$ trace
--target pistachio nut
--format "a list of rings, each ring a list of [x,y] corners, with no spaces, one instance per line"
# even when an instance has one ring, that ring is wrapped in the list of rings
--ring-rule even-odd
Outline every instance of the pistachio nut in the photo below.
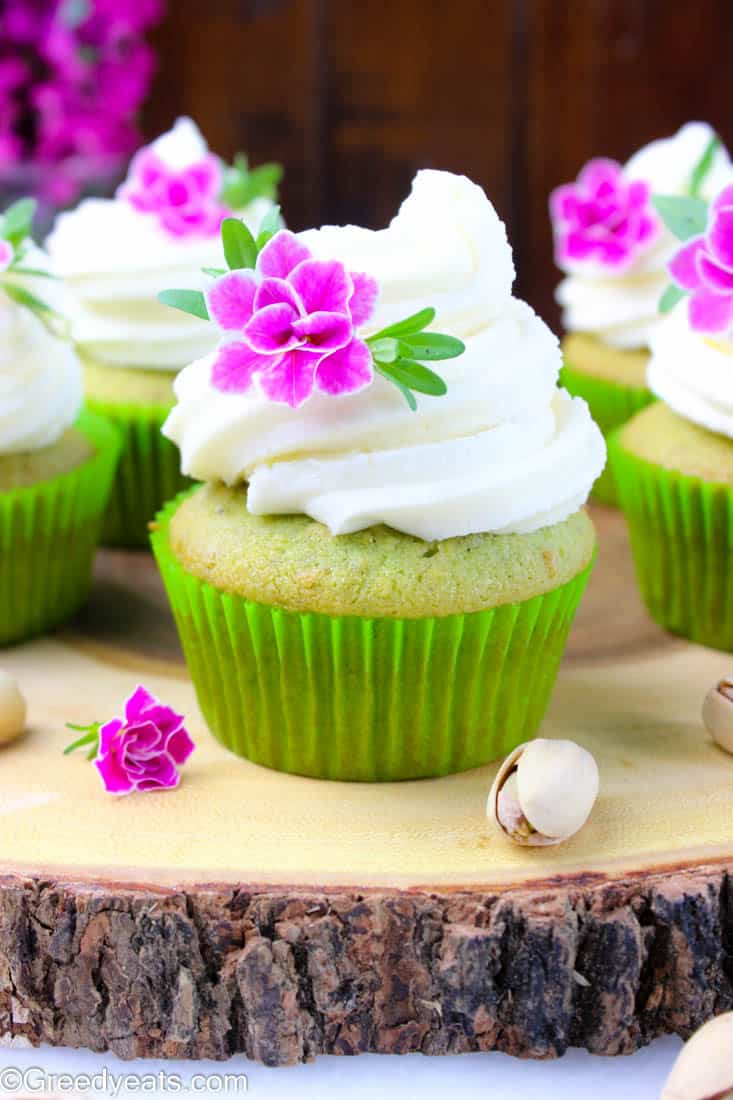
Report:
[[[710,1020],[689,1039],[678,1056],[661,1094],[661,1100],[725,1100],[733,1095],[733,1011]]]
[[[520,845],[535,846],[558,844],[576,834],[588,819],[598,795],[599,777],[596,762],[592,755],[573,741],[537,739],[519,746],[507,757],[499,769],[488,799],[487,815],[501,832]]]
[[[0,670],[0,745],[10,742],[24,732],[26,716],[26,705],[25,700],[16,682],[7,672]]]
[[[707,692],[703,705],[702,714],[705,727],[719,746],[729,753],[733,753],[733,680],[726,677],[721,680]]]

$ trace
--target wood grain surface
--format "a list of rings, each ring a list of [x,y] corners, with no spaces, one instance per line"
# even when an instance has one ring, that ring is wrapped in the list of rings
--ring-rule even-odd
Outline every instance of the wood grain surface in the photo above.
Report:
[[[488,828],[484,808],[495,765],[444,779],[387,785],[325,783],[271,772],[230,756],[203,728],[154,565],[145,554],[101,553],[89,608],[58,635],[1,652],[1,663],[21,680],[30,701],[29,733],[0,756],[0,1032],[12,1042],[75,1044],[132,1056],[223,1058],[241,1051],[270,1064],[286,1064],[324,1053],[502,1050],[524,1056],[549,1057],[577,1044],[602,1054],[626,1053],[664,1032],[687,1034],[711,1015],[733,1007],[733,908],[729,886],[733,862],[733,759],[711,744],[698,717],[703,693],[726,670],[728,658],[665,636],[649,623],[635,592],[623,519],[613,511],[594,509],[602,548],[543,729],[544,735],[576,739],[596,754],[602,776],[599,801],[588,825],[566,845],[548,849],[519,849]],[[197,748],[178,791],[113,800],[83,757],[62,758],[66,722],[109,717],[138,680],[187,714]]]

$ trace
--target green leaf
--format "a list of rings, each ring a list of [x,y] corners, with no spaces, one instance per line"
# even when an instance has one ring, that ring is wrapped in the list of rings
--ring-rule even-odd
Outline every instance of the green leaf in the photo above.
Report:
[[[275,205],[265,216],[260,223],[256,244],[259,253],[267,243],[277,234],[282,227],[282,223],[279,205]]]
[[[435,309],[428,307],[408,317],[401,321],[388,326],[372,336],[371,339],[376,339],[384,337],[399,337],[420,332],[435,319]]]
[[[382,373],[387,373],[391,379],[400,383],[409,389],[433,396],[443,396],[447,391],[447,386],[444,380],[429,368],[418,362],[410,359],[399,359],[383,368]]]
[[[46,303],[24,287],[8,282],[3,282],[2,288],[9,297],[19,304],[26,307],[39,314],[53,314],[55,311]]]
[[[222,241],[225,257],[230,270],[235,270],[247,268],[254,268],[257,260],[258,251],[256,243],[249,229],[243,222],[236,218],[227,218],[222,222],[221,231]]]
[[[266,163],[253,170],[249,174],[249,188],[251,196],[250,202],[255,198],[264,197],[274,199],[277,194],[277,189],[283,175],[283,167],[277,163]]]
[[[675,284],[670,284],[663,293],[658,304],[658,310],[661,314],[665,314],[669,312],[685,297],[687,292]]]
[[[396,379],[389,373],[381,369],[380,365],[376,363],[376,370],[396,386],[403,395],[412,412],[417,410],[417,402],[413,393],[404,385]]]
[[[18,275],[36,278],[40,278],[57,279],[56,275],[49,271],[37,268],[28,268],[12,265],[12,271],[13,275]]]
[[[702,186],[712,166],[716,154],[721,145],[718,135],[714,134],[709,141],[700,159],[695,166],[691,175],[689,190],[690,197],[698,197]]]
[[[158,301],[165,305],[197,317],[203,320],[210,320],[204,295],[200,291],[180,289],[163,290],[158,295]]]
[[[222,268],[204,267],[200,270],[205,274],[214,278],[218,278],[228,273],[228,269]]]
[[[36,209],[36,201],[30,198],[26,198],[17,201],[6,210],[0,226],[0,235],[16,247],[30,234]]]
[[[676,196],[652,195],[652,202],[665,225],[678,240],[685,241],[706,231],[708,219],[708,203],[699,198]]]
[[[382,363],[388,364],[392,363],[397,359],[399,352],[399,346],[397,340],[393,338],[384,338],[376,339],[372,338],[366,341],[374,359]]]
[[[277,198],[277,188],[283,174],[282,166],[275,163],[264,164],[250,172],[247,156],[240,153],[235,156],[233,165],[226,170],[221,198],[224,203],[234,210],[241,210],[257,198],[264,197],[272,199]]]
[[[465,345],[461,340],[444,334],[427,332],[405,336],[399,340],[400,352],[410,358],[421,360],[445,360],[459,357],[465,350]]]
[[[80,737],[64,748],[63,755],[68,755],[80,748],[89,745],[93,747],[86,758],[93,759],[97,752],[99,743],[100,723],[96,722],[87,726],[83,726],[70,723],[65,724],[67,728],[75,732],[83,733]]]

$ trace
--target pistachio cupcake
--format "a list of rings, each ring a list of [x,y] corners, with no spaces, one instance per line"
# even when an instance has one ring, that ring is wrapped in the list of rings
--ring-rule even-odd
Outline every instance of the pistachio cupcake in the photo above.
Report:
[[[25,200],[10,208],[0,220],[0,644],[7,644],[47,631],[69,617],[85,599],[91,576],[92,561],[120,447],[114,429],[96,415],[80,412],[82,403],[81,367],[70,343],[60,338],[59,289],[48,276],[47,258],[28,239],[34,203]]]
[[[559,343],[528,305],[512,296],[514,269],[505,229],[482,190],[463,176],[425,170],[386,231],[330,226],[296,235],[281,231],[260,250],[253,270],[235,271],[215,282],[205,296],[208,310],[224,337],[217,352],[187,367],[176,381],[177,403],[163,430],[180,447],[184,472],[206,482],[162,511],[152,540],[204,715],[217,738],[234,752],[269,767],[327,779],[395,780],[450,773],[483,764],[533,736],[545,710],[574,613],[591,569],[596,535],[582,506],[605,461],[605,444],[584,403],[557,389]]]
[[[653,205],[652,194],[710,197],[733,178],[733,164],[712,129],[704,123],[688,123],[672,138],[655,141],[639,150],[624,166],[606,158],[588,162],[575,183],[560,187],[551,195],[550,208],[554,231],[556,263],[566,274],[555,295],[563,310],[564,338],[562,384],[573,394],[585,397],[593,415],[606,436],[654,399],[645,379],[651,335],[659,321],[658,305],[667,282],[666,264],[675,250],[675,240],[662,223]],[[594,496],[607,504],[618,502],[610,467],[595,485]]]
[[[221,221],[233,208],[254,227],[272,210],[280,168],[269,164],[250,172],[241,156],[229,170],[210,152],[194,122],[184,117],[168,132],[134,156],[127,179],[113,200],[88,198],[73,211],[60,214],[47,243],[51,257],[70,290],[73,337],[83,366],[86,407],[111,419],[122,436],[123,451],[103,533],[105,544],[125,546],[148,546],[147,525],[161,505],[188,484],[180,474],[175,448],[159,433],[173,402],[173,379],[185,363],[214,349],[213,330],[199,317],[176,315],[155,301],[159,291],[174,284],[196,290],[204,285],[203,267],[221,268],[224,262],[220,236]]]
[[[622,505],[627,516],[642,595],[653,618],[670,631],[714,648],[733,652],[733,186],[726,187],[709,208],[701,201],[666,203],[662,209],[669,223],[686,241],[668,266],[674,282],[665,297],[678,303],[652,333],[648,383],[658,402],[630,420],[612,441],[613,466]]]

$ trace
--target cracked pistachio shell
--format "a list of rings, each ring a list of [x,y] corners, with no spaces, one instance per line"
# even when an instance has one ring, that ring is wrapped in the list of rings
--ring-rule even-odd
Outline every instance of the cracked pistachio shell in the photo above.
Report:
[[[729,753],[733,753],[733,680],[726,677],[708,691],[703,704],[702,714],[705,727],[719,746]]]
[[[733,1096],[733,1011],[709,1021],[690,1038],[678,1056],[663,1090],[660,1100],[716,1100]]]
[[[507,832],[498,816],[498,796],[511,775],[515,772],[517,796],[522,813],[535,831],[534,835],[524,839],[513,837],[520,843],[531,845],[560,843],[578,832],[588,819],[598,795],[599,781],[597,765],[591,754],[574,742],[559,740],[537,739],[519,746],[501,765],[489,797],[487,813],[503,832]]]
[[[6,672],[0,669],[0,745],[10,742],[22,734],[25,728],[26,714],[26,704],[23,696],[15,680]]]

